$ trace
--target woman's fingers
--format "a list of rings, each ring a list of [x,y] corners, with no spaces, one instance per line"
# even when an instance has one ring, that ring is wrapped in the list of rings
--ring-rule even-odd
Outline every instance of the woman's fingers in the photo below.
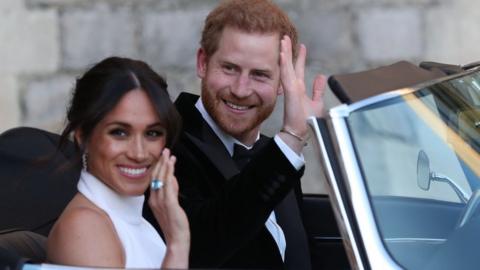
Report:
[[[157,177],[158,175],[158,179],[162,181],[165,181],[166,176],[167,172],[167,161],[168,163],[170,153],[168,149],[165,148],[162,152],[161,161],[161,165]]]
[[[164,149],[156,167],[154,169],[155,174],[152,177],[164,182],[163,187],[152,192],[149,203],[157,221],[162,229],[167,245],[186,245],[186,249],[188,250],[190,239],[189,227],[188,220],[185,213],[178,203],[178,185],[174,174],[176,159],[176,157],[171,155],[169,149]]]
[[[169,156],[165,163],[165,173],[164,177],[165,183],[169,182],[171,177],[173,176],[173,172],[174,170],[173,165],[173,161],[171,161],[175,158],[173,156]]]
[[[175,183],[173,183],[175,179],[174,172],[175,168],[176,158],[175,156],[170,156],[170,157],[167,175],[167,180],[172,187],[176,190],[176,186]]]
[[[173,181],[174,177],[174,166],[176,158],[174,156],[170,156],[167,162],[166,161],[165,181],[165,187],[164,193],[165,191],[166,200],[171,203],[178,204],[178,193]]]
[[[161,165],[161,162],[162,154],[155,164],[151,174],[152,182],[155,179],[157,179],[158,173],[160,169]]]
[[[152,190],[154,192],[151,197],[154,204],[163,209],[176,205],[178,205],[178,185],[175,178],[174,174],[176,158],[175,156],[171,155],[169,149],[164,149],[158,163],[158,168],[159,169],[155,168],[156,171],[152,178],[162,181],[162,186],[160,189]]]

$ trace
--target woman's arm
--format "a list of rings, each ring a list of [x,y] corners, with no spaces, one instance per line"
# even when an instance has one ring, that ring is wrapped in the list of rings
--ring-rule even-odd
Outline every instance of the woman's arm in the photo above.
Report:
[[[175,157],[170,155],[169,149],[164,149],[161,157],[153,172],[153,177],[162,181],[163,187],[156,190],[151,190],[151,194],[149,200],[149,205],[156,219],[160,226],[165,237],[167,247],[167,251],[162,264],[162,268],[186,269],[188,266],[190,243],[190,233],[188,220],[184,211],[180,206],[178,200],[178,184],[174,174]]]
[[[69,208],[65,211],[55,225],[49,235],[47,245],[47,260],[52,263],[65,265],[95,267],[110,267],[123,268],[125,265],[125,256],[120,242],[114,228],[113,224],[106,214],[95,209],[82,206]],[[75,198],[82,196],[77,194]]]

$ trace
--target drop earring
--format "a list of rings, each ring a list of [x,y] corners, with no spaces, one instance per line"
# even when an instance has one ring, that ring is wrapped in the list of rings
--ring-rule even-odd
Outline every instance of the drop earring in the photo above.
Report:
[[[88,155],[86,151],[85,151],[82,156],[82,162],[83,168],[86,172],[87,170],[87,163]]]

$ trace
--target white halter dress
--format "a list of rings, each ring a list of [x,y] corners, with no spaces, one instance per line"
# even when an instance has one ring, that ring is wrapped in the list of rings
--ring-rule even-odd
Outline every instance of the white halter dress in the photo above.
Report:
[[[125,254],[125,268],[160,268],[166,252],[166,247],[164,242],[151,224],[142,217],[142,211],[144,200],[144,196],[121,196],[112,190],[94,176],[84,170],[83,169],[77,186],[79,191],[83,195],[108,214],[113,223],[124,250]]]

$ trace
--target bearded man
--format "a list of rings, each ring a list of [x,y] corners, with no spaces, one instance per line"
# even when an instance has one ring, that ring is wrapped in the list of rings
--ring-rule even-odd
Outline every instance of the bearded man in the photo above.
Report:
[[[304,76],[306,52],[305,46],[298,44],[297,31],[287,16],[278,6],[267,0],[232,0],[222,2],[207,16],[197,54],[197,74],[201,81],[201,97],[183,92],[176,101],[176,106],[183,118],[183,130],[179,141],[172,151],[177,158],[176,173],[180,188],[180,199],[189,219],[191,230],[191,243],[190,266],[196,268],[295,269],[310,269],[310,254],[298,206],[301,199],[300,179],[303,173],[304,161],[301,152],[305,144],[307,133],[306,118],[310,115],[320,116],[323,109],[323,97],[326,77],[319,75],[314,82],[312,99],[306,95]],[[260,134],[261,125],[273,111],[278,96],[284,94],[284,116],[282,128],[272,139]]]

